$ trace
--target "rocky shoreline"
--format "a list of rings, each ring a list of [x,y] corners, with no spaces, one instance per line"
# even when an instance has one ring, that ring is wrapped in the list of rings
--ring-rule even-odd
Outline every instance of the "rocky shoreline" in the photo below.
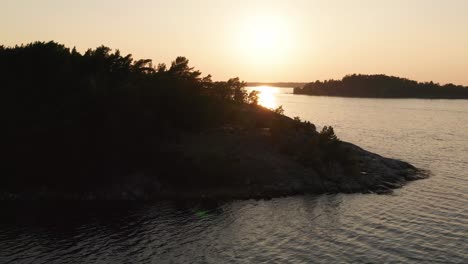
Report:
[[[63,200],[86,201],[147,201],[163,199],[179,200],[190,199],[263,199],[302,194],[345,193],[391,193],[392,189],[399,188],[408,182],[428,177],[429,173],[403,161],[382,157],[350,143],[339,141],[340,149],[352,155],[355,167],[353,174],[342,164],[333,161],[318,168],[304,166],[289,156],[281,153],[269,142],[270,136],[267,130],[248,130],[231,128],[208,131],[202,133],[183,136],[176,144],[170,143],[163,147],[165,151],[183,153],[185,161],[189,161],[192,170],[200,174],[222,175],[231,182],[222,182],[216,186],[199,186],[188,184],[184,186],[173,186],[162,183],[159,177],[146,172],[138,172],[126,177],[126,181],[113,184],[104,189],[81,192],[62,192],[52,191],[44,187],[38,190],[19,193],[1,193],[0,200]]]

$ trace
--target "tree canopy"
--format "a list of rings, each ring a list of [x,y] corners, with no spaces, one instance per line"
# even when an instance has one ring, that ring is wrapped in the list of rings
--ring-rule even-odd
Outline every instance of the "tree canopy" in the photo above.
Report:
[[[55,42],[37,42],[13,47],[0,46],[1,116],[5,133],[2,139],[2,149],[7,159],[2,181],[3,187],[27,180],[31,184],[45,182],[71,186],[78,185],[92,178],[96,182],[130,171],[135,167],[145,167],[150,160],[160,156],[160,143],[185,131],[194,131],[222,125],[232,119],[232,107],[242,104],[256,104],[258,99],[255,93],[248,95],[244,88],[246,84],[235,77],[225,82],[215,82],[190,66],[187,57],[177,57],[168,67],[164,64],[155,65],[148,59],[135,60],[131,54],[123,55],[119,51],[103,46],[80,53],[75,48],[71,49]],[[94,177],[110,167],[115,170],[114,175],[106,171],[105,175]]]

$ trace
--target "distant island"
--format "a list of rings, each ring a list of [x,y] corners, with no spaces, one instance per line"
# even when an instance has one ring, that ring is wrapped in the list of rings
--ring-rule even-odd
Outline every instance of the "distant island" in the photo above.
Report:
[[[295,82],[247,82],[246,85],[251,87],[264,86],[281,87],[290,88],[301,87],[305,85],[307,83]]]
[[[439,99],[468,99],[468,87],[451,84],[441,85],[437,83],[429,82],[420,82],[398,77],[383,75],[368,75],[355,74],[346,76],[341,80],[330,80],[313,82],[306,84],[302,87],[295,87],[294,94],[299,94],[323,96],[358,97],[379,98],[416,98]]]
[[[153,65],[150,59],[134,60],[131,55],[123,55],[104,46],[81,53],[54,42],[36,42],[30,44],[12,47],[0,46],[0,69],[2,73],[1,114],[4,135],[1,139],[3,162],[0,180],[0,200],[131,200],[217,198],[264,198],[302,193],[346,192],[385,192],[400,187],[408,181],[424,178],[427,174],[406,162],[385,158],[338,139],[332,128],[327,126],[318,132],[314,124],[284,116],[281,108],[272,110],[259,106],[257,91],[246,93],[245,84],[235,77],[224,82],[216,82],[189,66],[186,57],[178,57],[170,65],[162,64]]]

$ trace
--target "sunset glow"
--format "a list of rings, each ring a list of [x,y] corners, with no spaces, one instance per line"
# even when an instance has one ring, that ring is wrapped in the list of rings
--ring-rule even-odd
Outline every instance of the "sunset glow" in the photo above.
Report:
[[[299,0],[291,1],[241,0],[235,2],[223,0],[189,1],[170,1],[84,0],[78,1],[36,0],[18,0],[14,1],[3,1],[0,5],[0,39],[2,45],[8,46],[36,41],[57,41],[82,52],[89,48],[104,45],[139,58],[152,59],[154,63],[168,63],[179,55],[189,58],[192,65],[204,73],[212,75],[214,80],[224,80],[236,76],[248,82],[308,82],[318,80],[337,79],[349,74],[384,74],[404,77],[418,81],[430,81],[468,85],[468,15],[468,1],[460,0],[447,1],[405,0],[383,1],[368,0],[356,1]]]
[[[266,66],[287,60],[291,50],[290,39],[291,41],[291,35],[288,31],[288,26],[287,22],[277,17],[267,16],[249,17],[240,23],[239,29],[236,38],[238,43],[233,52],[237,54],[242,58],[255,66]]]

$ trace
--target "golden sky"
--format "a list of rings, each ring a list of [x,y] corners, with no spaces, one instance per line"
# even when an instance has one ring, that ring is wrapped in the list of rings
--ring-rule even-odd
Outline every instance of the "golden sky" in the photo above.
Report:
[[[171,0],[0,0],[0,44],[9,46],[39,40],[43,41],[54,40],[71,47],[76,46],[80,51],[103,44],[112,48],[118,48],[124,53],[132,53],[135,58],[151,58],[155,63],[164,62],[168,63],[177,56],[185,56],[190,59],[192,65],[206,74],[211,73],[216,81],[238,76],[245,81],[308,81],[338,78],[351,73],[381,73],[419,80],[468,85],[468,0],[301,0],[277,1]]]

